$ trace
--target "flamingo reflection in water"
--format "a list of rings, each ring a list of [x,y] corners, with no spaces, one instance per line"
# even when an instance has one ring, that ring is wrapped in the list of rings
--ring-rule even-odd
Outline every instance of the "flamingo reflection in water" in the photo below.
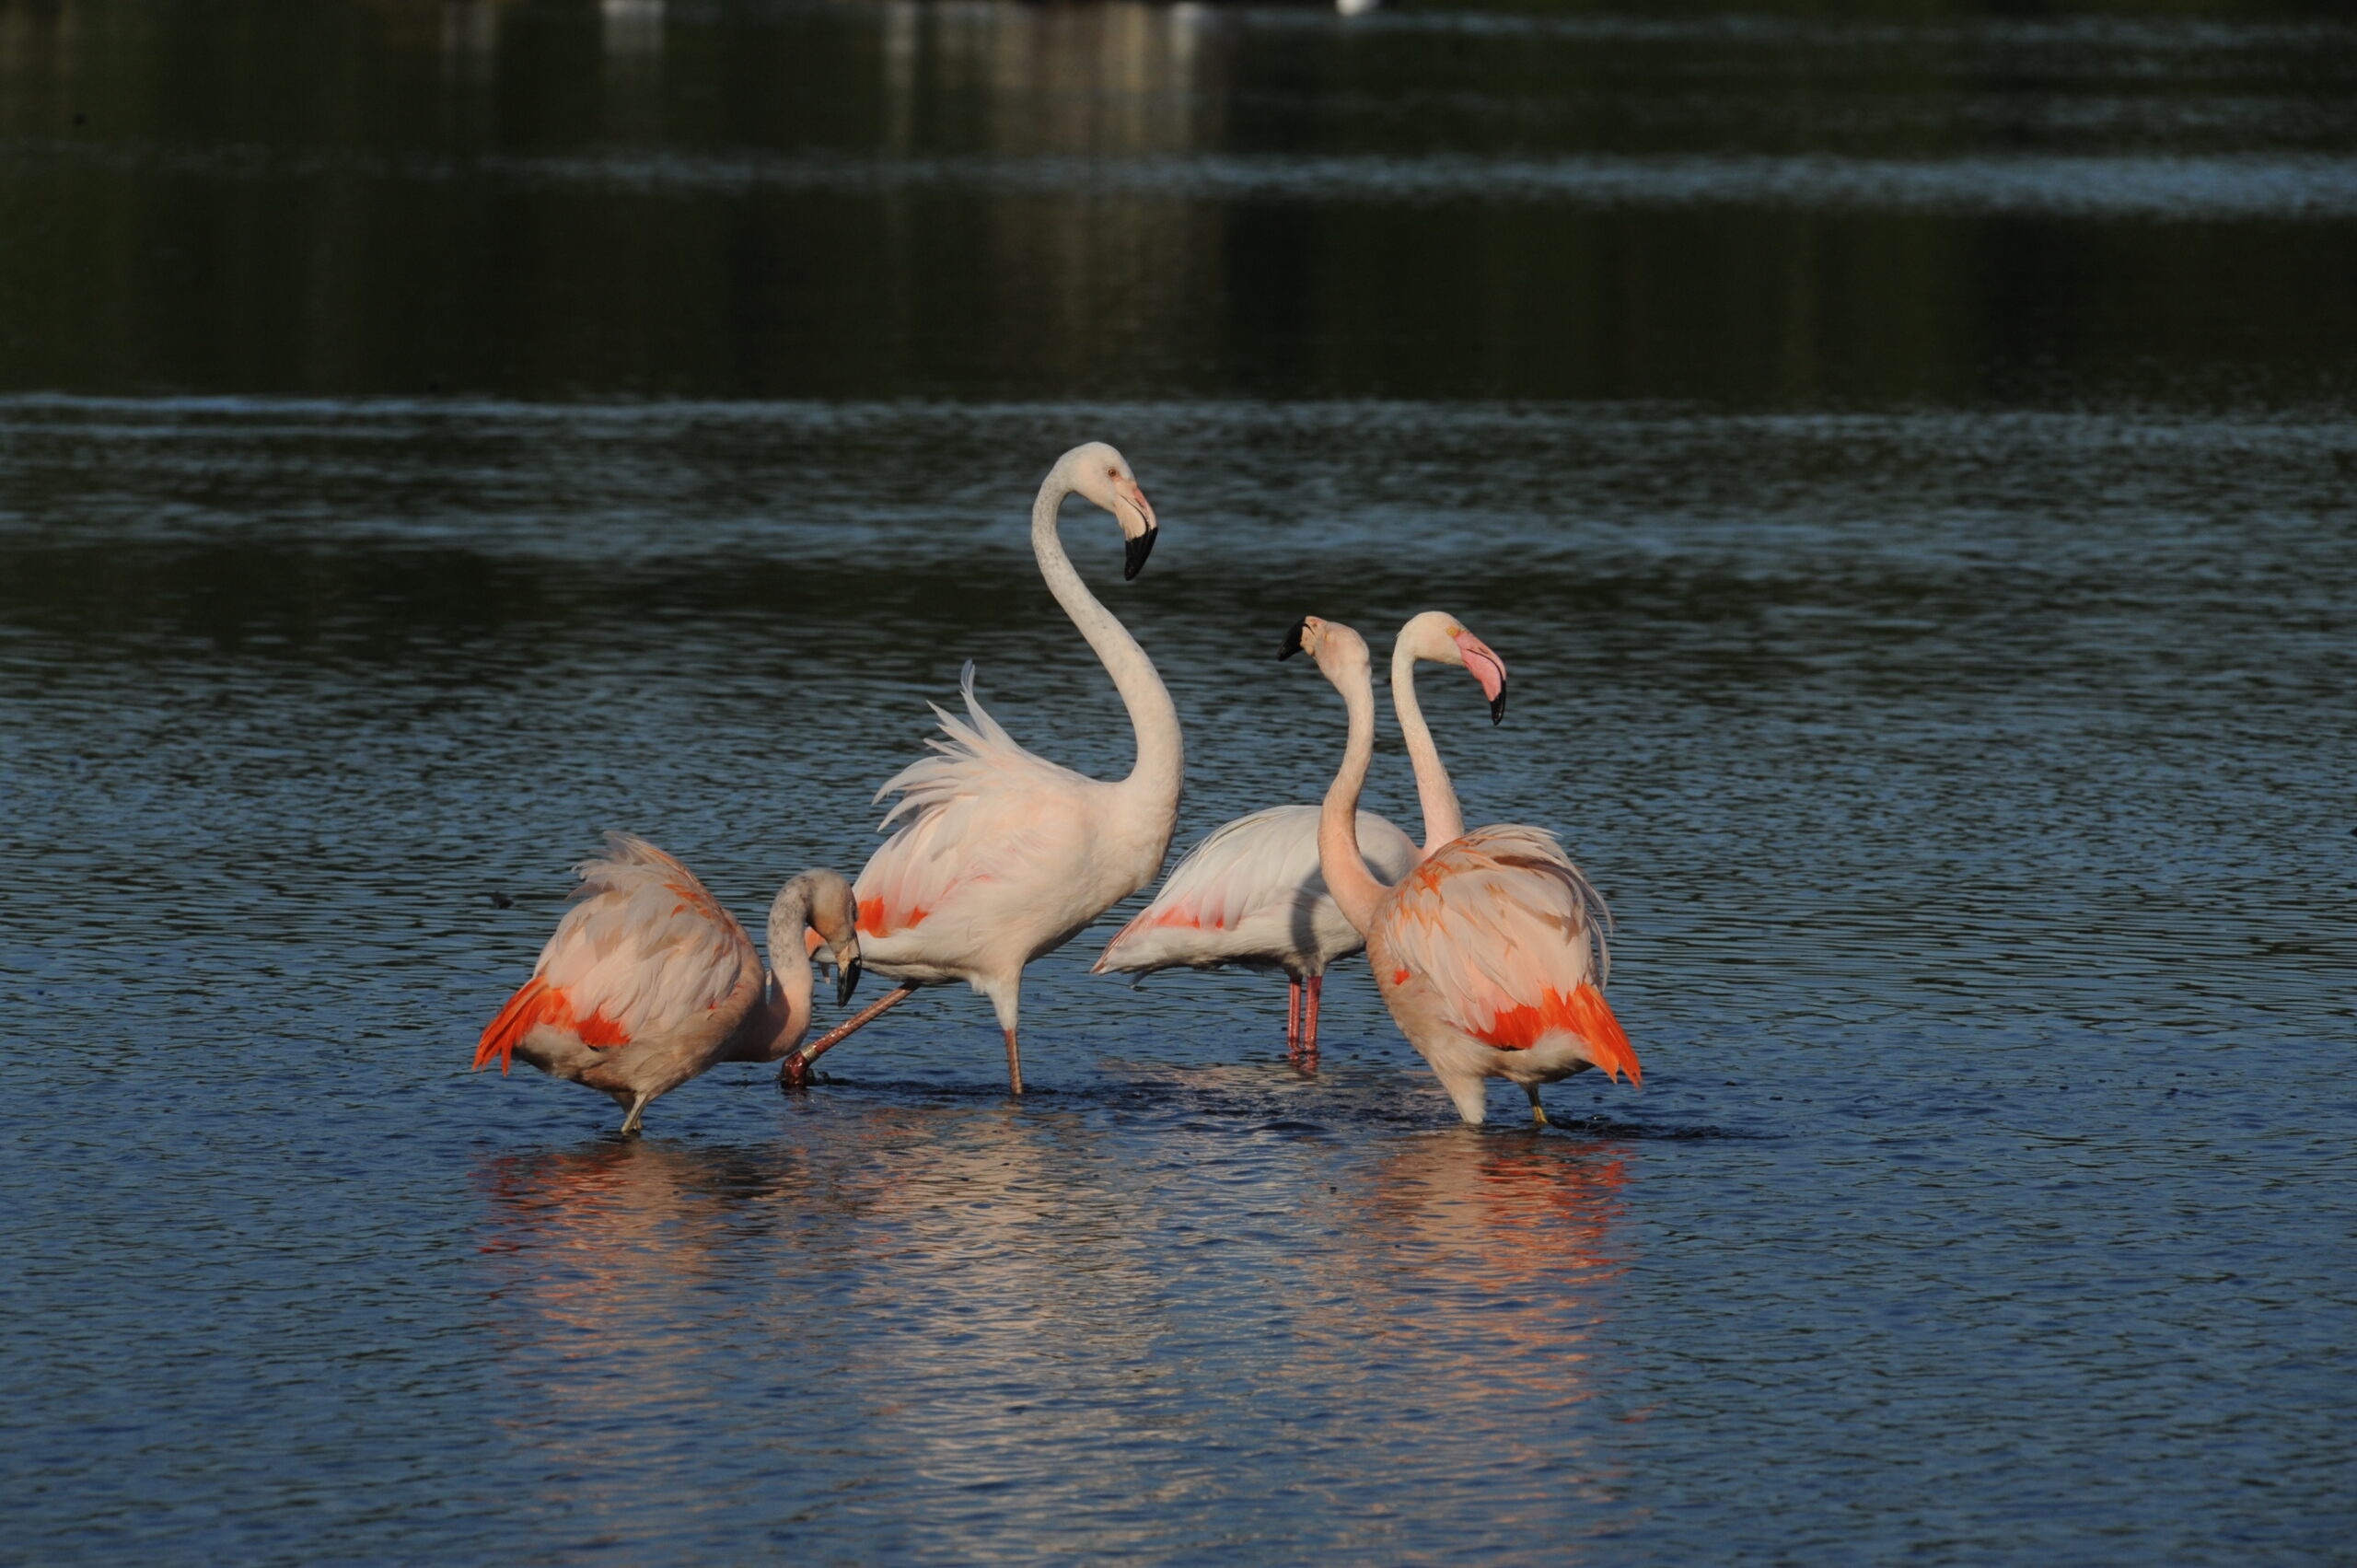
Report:
[[[1361,1387],[1371,1365],[1389,1365],[1393,1376],[1413,1387],[1433,1428],[1451,1434],[1446,1451],[1420,1449],[1427,1484],[1477,1489],[1498,1514],[1528,1511],[1527,1527],[1507,1527],[1508,1535],[1562,1532],[1566,1495],[1599,1509],[1581,1527],[1602,1531],[1630,1521],[1617,1485],[1626,1466],[1617,1450],[1626,1418],[1615,1354],[1621,1282],[1633,1261],[1623,1217],[1636,1163],[1634,1152],[1542,1136],[1501,1136],[1454,1127],[1406,1139],[1385,1157],[1341,1171],[1333,1224],[1342,1241],[1321,1265],[1337,1276],[1316,1283],[1317,1299],[1351,1303],[1348,1318],[1306,1313],[1290,1377],[1306,1400],[1333,1387]]]

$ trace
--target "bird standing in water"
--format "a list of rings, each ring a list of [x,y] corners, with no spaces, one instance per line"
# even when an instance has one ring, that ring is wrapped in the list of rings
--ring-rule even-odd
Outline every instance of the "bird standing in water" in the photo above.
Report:
[[[628,1111],[621,1133],[635,1135],[647,1103],[724,1061],[775,1062],[804,1039],[809,1027],[814,983],[804,932],[813,931],[839,965],[838,1005],[848,1001],[861,970],[852,889],[841,875],[826,869],[807,870],[786,883],[773,901],[766,936],[774,970],[767,976],[746,932],[682,864],[641,838],[610,831],[606,855],[578,865],[578,900],[542,950],[531,978],[511,996],[481,1036],[473,1064],[478,1070],[496,1059],[505,1074],[517,1055],[545,1072],[609,1095]]]
[[[1219,827],[1179,863],[1153,901],[1110,940],[1091,972],[1150,973],[1171,968],[1240,967],[1283,971],[1289,978],[1287,1055],[1314,1062],[1326,968],[1364,947],[1364,939],[1338,910],[1318,869],[1318,807],[1291,805],[1265,808]],[[1507,677],[1504,661],[1450,615],[1428,610],[1407,621],[1395,639],[1390,672],[1394,704],[1414,770],[1424,826],[1422,849],[1389,820],[1368,811],[1357,813],[1357,843],[1378,880],[1394,884],[1428,854],[1463,832],[1462,813],[1415,696],[1414,666],[1422,660],[1464,668],[1475,676],[1490,703],[1493,724],[1504,717]]]
[[[963,981],[991,999],[1004,1040],[1010,1092],[1024,1090],[1017,1033],[1022,975],[1028,962],[1060,947],[1158,873],[1176,823],[1183,771],[1182,741],[1175,709],[1153,662],[1118,620],[1089,592],[1060,543],[1057,517],[1064,497],[1077,494],[1112,515],[1126,541],[1124,577],[1133,578],[1144,564],[1159,524],[1124,459],[1110,446],[1094,442],[1070,450],[1054,465],[1034,499],[1031,533],[1035,557],[1050,591],[1109,672],[1125,705],[1137,744],[1135,767],[1120,781],[1097,780],[1040,758],[1016,742],[979,704],[969,663],[961,683],[969,718],[934,709],[947,738],[928,743],[940,754],[911,762],[877,792],[900,796],[880,827],[907,819],[871,858],[857,878],[858,931],[866,965],[901,983],[852,1019],[787,1056],[780,1079],[788,1086],[803,1083],[818,1056],[921,987]]]
[[[1469,1125],[1483,1122],[1486,1079],[1504,1076],[1525,1088],[1536,1123],[1548,1124],[1538,1087],[1594,1066],[1642,1085],[1639,1059],[1600,989],[1609,974],[1605,903],[1550,832],[1529,826],[1484,827],[1442,844],[1397,886],[1387,887],[1371,873],[1355,842],[1354,817],[1373,749],[1373,682],[1365,644],[1352,629],[1311,616],[1289,631],[1281,657],[1306,651],[1344,698],[1350,721],[1344,758],[1321,807],[1318,842],[1321,871],[1341,912],[1366,938],[1370,965],[1395,1022],[1430,1065]]]

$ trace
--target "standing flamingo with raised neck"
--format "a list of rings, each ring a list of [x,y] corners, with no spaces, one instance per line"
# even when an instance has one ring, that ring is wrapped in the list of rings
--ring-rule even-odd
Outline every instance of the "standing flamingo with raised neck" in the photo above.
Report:
[[[1318,807],[1289,804],[1256,811],[1216,829],[1175,868],[1155,898],[1109,941],[1091,972],[1150,973],[1171,968],[1239,967],[1283,971],[1289,978],[1288,1057],[1315,1061],[1324,973],[1329,965],[1361,950],[1365,941],[1336,907],[1318,869]],[[1357,842],[1380,881],[1396,883],[1427,854],[1464,832],[1459,804],[1416,700],[1413,668],[1421,660],[1462,668],[1475,676],[1490,703],[1493,725],[1504,718],[1508,677],[1503,660],[1450,615],[1428,610],[1409,620],[1394,640],[1391,668],[1392,699],[1414,771],[1425,832],[1422,849],[1390,821],[1367,810],[1357,813]]]
[[[1043,760],[1017,744],[978,703],[970,663],[961,681],[969,719],[934,708],[947,738],[929,742],[938,754],[911,763],[881,786],[877,796],[900,796],[878,830],[906,818],[857,877],[858,925],[866,966],[902,983],[853,1018],[787,1057],[782,1081],[806,1083],[810,1062],[921,986],[963,981],[990,998],[1004,1040],[1010,1092],[1023,1093],[1017,1029],[1022,974],[1028,962],[1063,945],[1112,905],[1147,884],[1159,870],[1175,827],[1183,775],[1183,747],[1175,708],[1150,658],[1117,619],[1088,591],[1061,544],[1057,521],[1063,498],[1076,494],[1113,515],[1126,541],[1124,578],[1134,578],[1152,549],[1159,524],[1124,459],[1110,446],[1093,442],[1072,449],[1055,464],[1034,499],[1031,531],[1035,556],[1048,588],[1113,679],[1134,732],[1137,761],[1125,779],[1103,782]]]
[[[812,869],[789,879],[773,900],[766,933],[772,970],[767,976],[744,929],[681,863],[639,837],[609,831],[606,855],[581,863],[576,902],[542,949],[531,979],[514,993],[481,1036],[473,1065],[478,1070],[496,1058],[505,1074],[516,1055],[551,1074],[607,1094],[628,1110],[621,1133],[636,1135],[647,1103],[724,1061],[774,1062],[803,1040],[812,1018],[813,976],[807,948],[827,945],[839,965],[838,1005],[847,1002],[861,970],[852,886],[832,870]]]
[[[1365,644],[1351,628],[1311,617],[1291,629],[1280,657],[1306,651],[1343,697],[1350,722],[1344,758],[1321,807],[1318,842],[1321,871],[1341,911],[1366,938],[1370,964],[1394,1020],[1432,1068],[1469,1125],[1483,1122],[1486,1079],[1505,1077],[1525,1088],[1536,1123],[1548,1124],[1538,1087],[1595,1065],[1642,1085],[1639,1060],[1600,990],[1609,971],[1605,903],[1550,833],[1534,827],[1488,826],[1443,843],[1396,886],[1386,887],[1370,872],[1357,847],[1353,822],[1374,749],[1372,678]]]

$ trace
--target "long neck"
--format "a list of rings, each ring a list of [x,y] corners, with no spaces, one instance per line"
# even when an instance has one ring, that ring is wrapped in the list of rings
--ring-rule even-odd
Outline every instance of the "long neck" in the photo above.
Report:
[[[813,972],[802,935],[807,923],[809,895],[806,889],[788,889],[773,905],[766,935],[771,969],[761,998],[737,1032],[736,1047],[728,1054],[734,1060],[777,1062],[807,1035],[812,1016]]]
[[[1341,684],[1350,721],[1343,761],[1324,799],[1319,820],[1318,845],[1321,876],[1344,917],[1364,935],[1387,889],[1369,870],[1359,846],[1356,831],[1357,807],[1370,764],[1374,734],[1374,703],[1371,673],[1362,665],[1353,679]]]
[[[1117,619],[1088,590],[1061,545],[1057,528],[1060,505],[1068,492],[1052,474],[1039,492],[1033,509],[1032,540],[1038,564],[1051,592],[1100,659],[1120,694],[1134,731],[1137,751],[1135,765],[1121,787],[1149,807],[1170,813],[1174,826],[1183,772],[1182,741],[1175,707],[1150,658]]]
[[[1462,836],[1465,830],[1459,804],[1423,716],[1415,692],[1414,671],[1416,661],[1403,635],[1395,642],[1389,672],[1395,710],[1414,772],[1424,828],[1422,853],[1427,857],[1442,845]]]

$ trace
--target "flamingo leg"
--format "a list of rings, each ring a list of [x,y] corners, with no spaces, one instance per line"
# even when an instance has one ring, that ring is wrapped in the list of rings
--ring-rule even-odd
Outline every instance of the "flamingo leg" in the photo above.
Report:
[[[1286,1042],[1288,1058],[1297,1054],[1300,1045],[1300,1017],[1303,997],[1303,987],[1299,978],[1289,976],[1289,992]]]
[[[1007,1057],[1010,1094],[1020,1097],[1024,1092],[1019,1056],[1019,1050],[1016,1029],[1010,1028],[1004,1030]]]
[[[851,1018],[784,1056],[779,1079],[782,1087],[807,1087],[810,1064],[820,1055],[890,1008],[912,995],[918,987],[904,983],[888,992]]]
[[[1306,983],[1306,997],[1302,1053],[1305,1058],[1315,1058],[1318,1050],[1317,1040],[1318,1019],[1322,996],[1323,973],[1310,976]]]
[[[1530,1102],[1534,1125],[1538,1127],[1549,1127],[1552,1125],[1540,1102],[1538,1085],[1527,1083],[1524,1086]]]
[[[619,1135],[625,1137],[640,1136],[642,1132],[641,1122],[644,1109],[653,1096],[641,1093],[634,1096],[631,1103],[627,1116],[620,1130]]]

